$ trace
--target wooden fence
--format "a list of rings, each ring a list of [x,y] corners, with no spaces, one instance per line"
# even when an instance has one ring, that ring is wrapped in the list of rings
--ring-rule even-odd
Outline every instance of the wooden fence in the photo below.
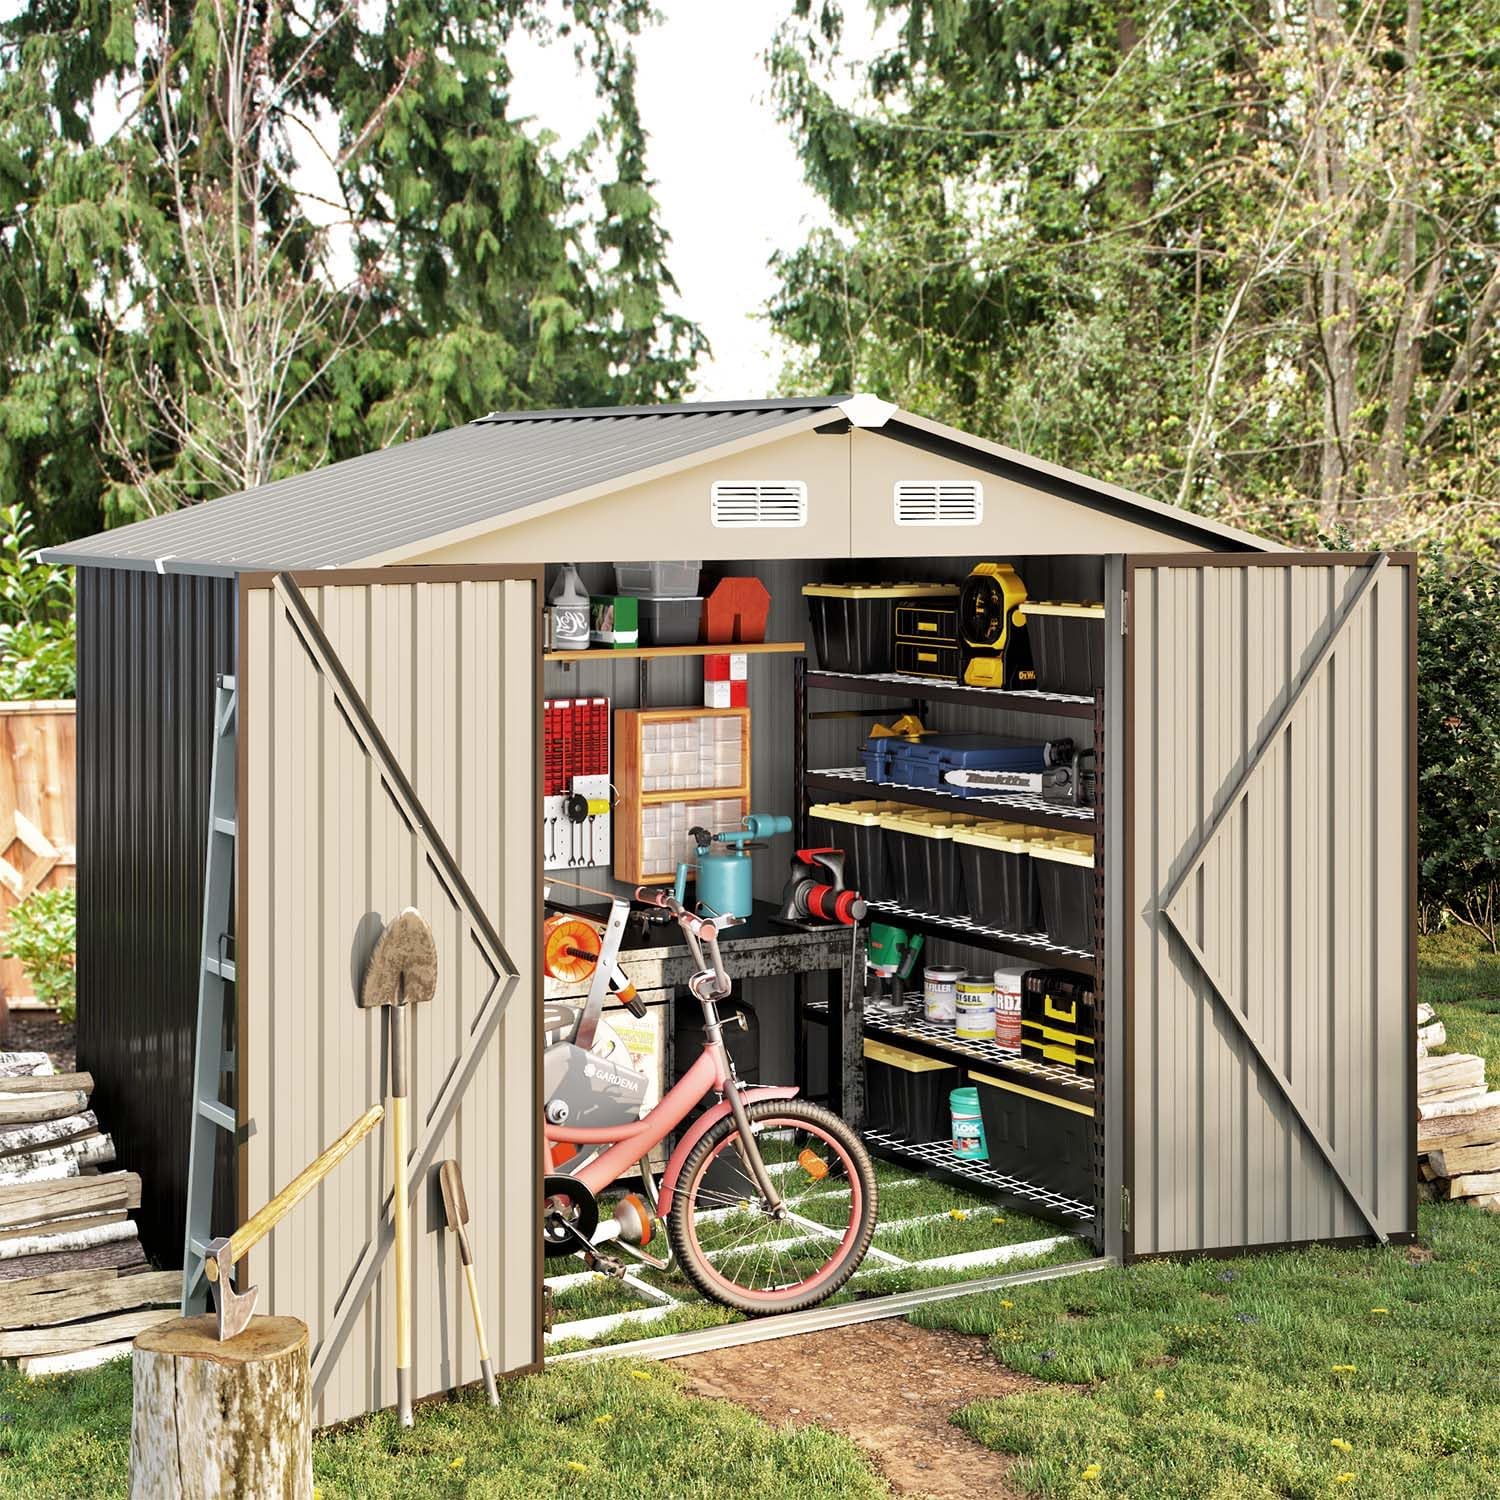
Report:
[[[0,702],[0,940],[8,928],[9,912],[34,889],[71,885],[75,878],[76,855],[75,790],[75,708],[72,701]],[[0,958],[0,993],[7,1001],[31,997],[32,984],[18,960]]]

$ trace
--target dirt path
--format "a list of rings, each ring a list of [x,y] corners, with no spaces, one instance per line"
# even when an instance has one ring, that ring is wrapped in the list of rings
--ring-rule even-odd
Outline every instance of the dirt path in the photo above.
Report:
[[[731,1400],[773,1422],[815,1423],[844,1433],[868,1452],[896,1494],[930,1496],[937,1500],[973,1500],[975,1494],[1009,1498],[1019,1494],[1007,1480],[1013,1460],[978,1445],[948,1420],[954,1410],[980,1397],[1007,1395],[1034,1388],[1038,1383],[1004,1369],[987,1351],[983,1340],[919,1329],[901,1320],[889,1320],[722,1350],[676,1362],[694,1394]]]

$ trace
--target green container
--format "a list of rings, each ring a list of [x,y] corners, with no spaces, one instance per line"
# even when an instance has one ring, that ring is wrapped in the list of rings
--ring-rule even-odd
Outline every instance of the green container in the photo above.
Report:
[[[591,645],[618,648],[633,648],[639,644],[639,602],[635,597],[620,595],[592,595],[590,601]]]
[[[950,1094],[950,1109],[952,1121],[952,1149],[954,1157],[961,1160],[988,1161],[988,1155],[978,1090],[974,1086],[953,1089]]]

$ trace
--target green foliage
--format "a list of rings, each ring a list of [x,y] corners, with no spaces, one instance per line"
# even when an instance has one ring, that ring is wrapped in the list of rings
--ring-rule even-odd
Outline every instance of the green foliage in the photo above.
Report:
[[[6,956],[20,960],[32,980],[36,999],[56,1007],[62,1020],[70,1024],[76,1018],[76,889],[61,886],[34,891],[10,913]]]
[[[1447,911],[1483,935],[1494,952],[1500,939],[1500,577],[1490,569],[1473,565],[1457,568],[1434,566],[1422,571],[1418,650],[1420,898],[1428,912]]]
[[[373,9],[317,0],[310,7],[239,12],[202,0],[169,8],[159,0],[43,0],[0,24],[0,504],[25,501],[44,544],[381,446],[497,408],[645,402],[678,396],[704,346],[700,331],[665,305],[673,290],[636,107],[632,37],[651,15],[644,0],[396,0]],[[599,125],[577,149],[564,153],[541,124],[512,113],[507,45],[521,31],[569,43],[599,86]]]
[[[842,17],[835,0],[796,0],[771,59],[780,102],[811,180],[836,220],[781,257],[772,324],[797,350],[791,378],[806,389],[869,389],[1008,444],[1287,539],[1308,543],[1343,529],[1356,540],[1450,541],[1483,548],[1500,536],[1500,378],[1474,359],[1496,349],[1500,286],[1492,132],[1497,0],[1378,7],[1344,4],[1136,6],[1112,0],[881,0],[877,13],[900,23],[895,42],[862,72],[860,97],[846,105],[839,52]]]
[[[0,700],[71,699],[75,689],[75,618],[70,571],[39,561],[33,540],[34,530],[28,514],[20,504],[0,507]]]

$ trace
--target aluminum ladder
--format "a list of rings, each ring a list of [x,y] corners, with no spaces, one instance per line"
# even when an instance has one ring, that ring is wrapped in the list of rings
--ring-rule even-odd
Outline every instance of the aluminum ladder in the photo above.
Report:
[[[182,1312],[185,1316],[206,1310],[209,1286],[203,1270],[206,1247],[211,1237],[215,1170],[220,1131],[234,1136],[237,1126],[235,1106],[223,1102],[223,1079],[235,1074],[236,1058],[228,1036],[228,1012],[236,976],[230,948],[236,838],[236,790],[237,696],[234,676],[217,676],[201,941],[194,1077],[184,1246]]]

